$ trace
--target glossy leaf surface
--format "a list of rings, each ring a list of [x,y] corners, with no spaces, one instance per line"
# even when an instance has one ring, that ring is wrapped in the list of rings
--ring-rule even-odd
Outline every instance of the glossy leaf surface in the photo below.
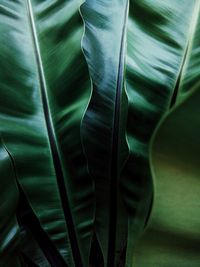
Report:
[[[129,158],[124,168],[123,175],[122,186],[124,194],[124,199],[128,208],[129,214],[129,227],[128,238],[127,261],[127,266],[132,266],[133,253],[136,241],[143,231],[148,216],[148,212],[151,206],[152,192],[152,181],[149,162],[149,142],[155,128],[161,116],[169,106],[181,71],[182,63],[184,59],[187,45],[187,35],[191,18],[186,13],[192,14],[192,6],[188,7],[187,1],[153,1],[145,0],[143,1],[130,1],[130,5],[127,43],[128,41],[127,61],[126,84],[129,105],[127,129],[127,136],[130,152]]]
[[[199,236],[199,207],[198,203],[199,193],[199,175],[200,171],[199,166],[199,127],[200,123],[199,114],[199,101],[200,97],[199,84],[199,49],[200,45],[199,18],[199,12],[200,4],[198,0],[191,3],[191,11],[187,16],[190,26],[188,32],[187,44],[188,48],[183,63],[181,75],[177,90],[177,99],[173,108],[165,115],[156,131],[152,140],[151,151],[151,165],[154,181],[154,202],[152,212],[146,230],[141,239],[136,246],[136,250],[133,256],[133,266],[144,267],[152,267],[156,265],[169,267],[172,266],[198,266],[200,261],[199,254],[200,241]]]
[[[0,174],[1,172],[0,181],[1,186],[0,189],[0,234],[1,232],[0,239],[0,266],[15,267],[19,267],[20,265],[18,250],[17,249],[20,237],[20,230],[17,222],[16,215],[16,208],[18,201],[19,194],[18,191],[15,179],[15,175],[10,157],[6,150],[1,140],[0,145],[0,162],[1,160],[0,169]]]
[[[88,267],[90,253],[102,254],[105,267],[123,267],[163,267],[198,266],[199,232],[198,212],[199,176],[198,143],[199,129],[199,14],[200,4],[199,0],[170,0],[166,1],[150,0],[75,0],[63,1],[21,0],[13,1],[1,0],[0,5],[0,132],[2,139],[0,146],[0,217],[0,265],[8,267],[65,267]],[[164,117],[156,129],[157,124],[164,113]],[[103,266],[97,261],[95,267]],[[153,134],[150,150],[149,145]]]
[[[83,48],[87,61],[92,81],[92,88],[91,98],[83,120],[82,128],[83,142],[90,172],[95,182],[96,204],[95,229],[104,257],[105,265],[110,267],[115,266],[119,260],[120,254],[125,245],[126,239],[126,230],[127,216],[124,208],[119,190],[119,181],[121,169],[128,154],[125,136],[126,115],[127,101],[125,94],[123,81],[124,77],[124,64],[126,48],[126,30],[128,11],[128,1],[88,1],[83,4],[81,10],[85,25],[85,34],[83,40]]]
[[[83,32],[83,24],[79,12],[81,1],[6,1],[2,0],[0,7],[1,30],[0,53],[1,70],[0,75],[0,131],[7,147],[14,161],[18,180],[24,193],[23,202],[27,200],[26,211],[36,216],[43,232],[47,234],[50,243],[57,248],[70,267],[74,265],[74,261],[77,266],[88,266],[88,262],[92,230],[94,203],[92,182],[88,174],[80,136],[80,123],[87,104],[90,91],[90,82],[88,73],[81,48],[81,40]],[[42,258],[36,263],[41,264]]]

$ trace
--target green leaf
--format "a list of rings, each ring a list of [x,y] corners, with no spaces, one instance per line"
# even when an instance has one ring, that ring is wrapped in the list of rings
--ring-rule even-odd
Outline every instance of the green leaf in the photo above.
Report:
[[[125,138],[126,115],[127,103],[123,82],[124,76],[124,68],[126,48],[126,30],[128,11],[128,1],[95,1],[86,1],[81,8],[82,15],[85,23],[85,34],[83,40],[83,48],[89,68],[92,84],[92,89],[90,101],[83,120],[82,128],[83,142],[90,172],[95,182],[96,205],[95,226],[95,231],[103,253],[105,265],[110,267],[118,265],[120,255],[126,243],[127,219],[126,211],[123,205],[119,187],[120,174],[125,160],[128,155],[127,146]]]
[[[198,265],[199,231],[198,215],[199,137],[199,40],[199,1],[173,0],[164,1],[152,0],[74,0],[62,1],[22,0],[12,1],[2,0],[0,6],[0,134],[3,140],[0,144],[0,186],[1,190],[0,221],[0,265],[11,267],[35,266],[40,267],[89,267],[89,258],[95,259],[90,253],[96,254],[97,259],[103,255],[105,266],[168,267]],[[164,113],[164,116],[156,129],[157,124]]]
[[[20,233],[19,226],[16,219],[16,208],[18,200],[19,195],[15,179],[15,175],[9,155],[3,145],[2,141],[0,141],[0,174],[1,172],[0,181],[0,204],[1,202],[0,209],[0,230],[1,234],[0,239],[0,266],[15,267],[20,267],[19,257],[18,253],[17,248],[19,244]]]
[[[183,29],[187,36],[185,43],[187,47],[178,78],[177,90],[173,108],[165,114],[154,134],[151,144],[150,156],[151,158],[151,168],[153,176],[154,186],[154,197],[153,206],[149,221],[144,233],[136,246],[133,256],[133,266],[144,267],[164,266],[168,267],[191,266],[198,266],[200,261],[199,252],[199,207],[198,203],[199,195],[199,177],[200,173],[199,164],[199,135],[200,121],[199,116],[200,108],[199,104],[200,98],[199,81],[200,35],[200,31],[198,26],[200,22],[200,5],[199,1],[191,1],[190,6],[186,0],[184,5],[182,1],[182,14],[181,18],[186,24],[180,23],[180,25],[184,25],[189,24],[188,29]]]
[[[90,82],[88,72],[81,49],[81,40],[83,32],[83,24],[79,12],[81,1],[51,1],[28,0],[10,1],[2,0],[0,7],[0,60],[1,64],[0,81],[0,130],[7,148],[13,160],[21,192],[20,197],[23,201],[25,210],[18,214],[18,219],[25,223],[29,221],[29,225],[22,225],[32,232],[42,233],[51,246],[58,250],[69,266],[89,266],[88,262],[94,217],[93,183],[88,173],[80,135],[80,126],[83,114],[87,105],[90,92]],[[47,254],[41,237],[37,235],[36,240],[51,264],[59,259]],[[38,223],[36,228],[30,220],[36,216]],[[29,219],[19,218],[30,215]]]
[[[137,240],[140,236],[148,219],[149,211],[151,207],[152,191],[152,180],[149,161],[149,147],[150,139],[161,116],[170,105],[181,71],[182,64],[187,46],[187,36],[190,20],[187,14],[192,12],[191,5],[189,8],[187,1],[183,2],[177,1],[156,1],[145,0],[141,1],[130,1],[130,5],[127,40],[128,46],[127,57],[126,88],[129,104],[127,128],[127,138],[130,154],[123,171],[122,187],[124,199],[128,209],[129,214],[128,237],[128,241],[126,262],[127,266],[132,266],[133,254]]]
[[[113,243],[116,241],[108,242],[116,239],[116,232],[120,235],[117,225],[121,220],[121,229],[126,229],[127,216],[125,206],[128,212],[128,240],[126,262],[127,266],[131,266],[135,243],[143,231],[149,212],[152,196],[152,181],[149,163],[149,142],[155,128],[161,116],[170,105],[173,100],[182,71],[182,67],[188,47],[187,42],[187,34],[189,30],[190,19],[186,15],[186,10],[192,11],[192,5],[188,9],[188,3],[184,2],[180,10],[180,1],[173,2],[143,1],[130,1],[130,6],[128,24],[123,22],[123,16],[120,17],[120,12],[117,14],[111,2],[85,1],[82,11],[86,27],[85,35],[83,41],[84,52],[88,63],[93,86],[90,102],[83,121],[83,141],[91,175],[95,180],[97,200],[96,209],[96,230],[99,241],[102,248],[105,260],[110,267],[118,262],[114,259],[114,253],[109,253],[119,248]],[[128,98],[128,117],[126,133],[129,152],[129,157],[127,157],[124,129],[126,121],[126,96],[123,100],[124,90],[121,83],[120,91],[117,78],[120,71],[117,59],[121,56],[125,57],[126,49],[120,49],[119,44],[126,41],[125,34],[127,26],[128,30],[127,41],[128,47],[126,69],[126,91]],[[124,11],[126,3],[124,1],[116,4],[116,10]],[[117,203],[117,198],[123,198],[124,202]],[[127,241],[122,236],[120,244]],[[117,214],[121,218],[116,220]],[[124,36],[123,41],[120,36]],[[115,156],[120,160],[115,160]],[[120,123],[116,124],[117,119]],[[116,133],[120,131],[121,135]]]

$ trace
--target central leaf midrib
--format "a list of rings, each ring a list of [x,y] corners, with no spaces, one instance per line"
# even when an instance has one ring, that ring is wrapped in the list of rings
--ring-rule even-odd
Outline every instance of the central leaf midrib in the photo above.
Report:
[[[127,0],[125,8],[121,39],[120,45],[119,58],[119,63],[118,67],[117,80],[116,93],[114,113],[114,119],[112,136],[111,157],[110,185],[110,204],[109,233],[108,252],[108,256],[107,267],[115,267],[115,250],[117,223],[117,215],[118,183],[119,174],[118,173],[118,160],[119,146],[120,124],[120,119],[122,90],[123,86],[123,76],[125,56],[124,53],[125,43],[125,39],[127,20],[128,10],[129,4],[129,0]]]
[[[186,67],[191,54],[192,47],[195,34],[198,22],[198,20],[200,9],[200,0],[196,0],[195,4],[194,5],[191,21],[192,21],[189,28],[186,46],[184,51],[180,68],[176,81],[171,99],[170,105],[169,108],[171,108],[176,104],[179,97],[181,85],[182,85],[182,81],[184,77],[185,69]]]
[[[49,108],[47,88],[43,67],[40,50],[36,30],[31,2],[30,0],[27,0],[27,4],[28,14],[30,24],[31,34],[33,42],[33,46],[35,53],[40,89],[41,97],[46,125],[52,156],[54,166],[55,170],[60,197],[65,219],[71,246],[74,262],[76,267],[81,267],[83,266],[80,252],[77,239],[73,220],[71,212],[69,200],[67,192],[65,185],[64,176],[59,150],[52,121],[50,108]]]

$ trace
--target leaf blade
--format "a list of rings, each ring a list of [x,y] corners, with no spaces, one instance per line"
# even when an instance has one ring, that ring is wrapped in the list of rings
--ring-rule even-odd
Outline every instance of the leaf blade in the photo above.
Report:
[[[80,1],[60,2],[49,1],[45,3],[41,1],[28,1],[32,8],[38,44],[41,54],[41,62],[36,61],[32,35],[29,26],[27,10],[24,1],[19,1],[15,3],[9,3],[5,1],[1,3],[4,9],[10,8],[11,12],[16,13],[16,18],[8,14],[2,27],[4,39],[1,43],[2,52],[0,57],[4,59],[3,52],[9,59],[1,76],[1,91],[1,99],[4,103],[1,107],[1,131],[10,152],[15,161],[17,174],[27,197],[42,226],[56,245],[58,249],[70,266],[74,265],[61,203],[61,197],[58,187],[45,121],[41,98],[40,85],[37,69],[37,64],[42,65],[44,72],[40,74],[46,87],[49,107],[49,113],[59,146],[64,176],[64,182],[70,192],[69,200],[76,226],[76,231],[78,246],[82,247],[81,256],[86,266],[89,259],[89,243],[91,242],[93,218],[93,185],[88,174],[80,137],[80,124],[88,96],[89,86],[89,78],[82,54],[80,42],[82,35],[82,24],[79,13]],[[66,79],[69,68],[75,66],[79,59],[82,72],[81,81],[77,84],[75,67],[70,79]],[[59,35],[59,30],[63,30],[68,23],[74,25],[75,35]],[[62,56],[68,53],[73,43],[74,49],[73,58],[67,57],[65,61]],[[52,52],[56,62],[64,61],[62,65],[56,65],[52,60]],[[60,27],[56,27],[54,18],[57,17]],[[9,83],[6,78],[9,74],[11,78]],[[80,96],[76,100],[77,92],[81,92]],[[66,93],[70,96],[65,102]],[[54,76],[50,75],[55,71],[55,66],[57,67]],[[73,161],[73,173],[70,165]],[[63,127],[58,127],[61,120]],[[68,17],[64,16],[67,10]],[[70,90],[73,85],[73,94]],[[55,51],[55,43],[58,43]],[[11,104],[11,110],[7,104]],[[59,37],[59,41],[55,38]]]

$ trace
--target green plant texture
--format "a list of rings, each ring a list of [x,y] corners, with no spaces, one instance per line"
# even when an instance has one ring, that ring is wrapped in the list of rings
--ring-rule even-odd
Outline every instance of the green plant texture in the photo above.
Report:
[[[33,0],[0,0],[0,267],[200,267],[200,207],[199,203],[200,189],[200,92],[200,0]]]

